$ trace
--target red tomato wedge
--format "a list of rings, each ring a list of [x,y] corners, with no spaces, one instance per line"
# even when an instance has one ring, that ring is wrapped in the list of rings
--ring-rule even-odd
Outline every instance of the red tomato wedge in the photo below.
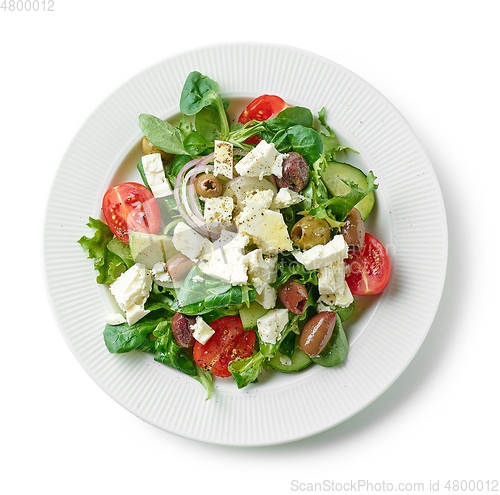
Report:
[[[255,99],[246,107],[238,118],[238,122],[244,124],[250,121],[264,121],[275,116],[289,106],[283,99],[275,95],[262,95]],[[253,144],[257,144],[261,139],[257,136],[253,136],[246,141],[246,143]]]
[[[370,234],[366,233],[364,247],[350,255],[346,262],[350,269],[349,274],[346,278],[347,283],[353,295],[371,295],[380,293],[385,289],[389,281],[391,270],[391,265],[389,256],[384,246],[380,241]]]
[[[115,236],[125,243],[129,244],[129,232],[133,231],[156,234],[161,226],[161,214],[159,206],[151,191],[147,188],[139,183],[127,182],[114,187],[108,190],[103,197],[102,207],[105,220],[107,224]]]
[[[221,377],[230,377],[231,374],[228,369],[228,364],[236,358],[245,358],[251,355],[255,346],[255,333],[253,330],[245,331],[240,318],[236,316],[227,316],[219,319],[209,324],[215,332],[209,340],[204,345],[196,341],[193,351],[193,357],[196,363],[203,369],[210,370],[213,375]]]

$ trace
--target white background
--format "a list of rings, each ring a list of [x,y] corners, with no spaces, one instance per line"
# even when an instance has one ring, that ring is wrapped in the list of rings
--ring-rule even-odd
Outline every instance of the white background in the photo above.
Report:
[[[170,493],[182,490],[205,493],[289,493],[309,482],[365,480],[375,483],[423,483],[428,493],[430,481],[439,481],[442,494],[447,480],[499,480],[499,432],[500,327],[496,307],[500,294],[497,244],[499,141],[498,17],[492,1],[461,2],[449,1],[313,1],[281,4],[257,0],[223,8],[223,3],[193,0],[189,2],[96,0],[76,1],[54,0],[54,12],[13,12],[0,9],[0,135],[2,139],[2,284],[9,289],[2,294],[1,364],[1,464],[0,487],[1,493],[102,494]],[[86,116],[123,82],[166,57],[204,45],[232,41],[258,41],[286,44],[316,52],[353,71],[383,93],[406,117],[431,159],[440,183],[447,211],[450,243],[448,273],[440,308],[425,343],[405,372],[384,395],[349,421],[318,436],[282,446],[249,449],[214,446],[180,438],[142,422],[113,401],[86,375],[64,342],[50,312],[42,277],[40,243],[47,195],[61,156]]]

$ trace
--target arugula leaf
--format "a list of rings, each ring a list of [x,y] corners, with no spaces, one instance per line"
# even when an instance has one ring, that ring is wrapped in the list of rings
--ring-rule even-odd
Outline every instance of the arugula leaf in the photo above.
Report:
[[[141,114],[139,117],[139,127],[148,140],[157,148],[167,153],[178,155],[183,155],[188,154],[183,145],[183,136],[181,131],[171,124],[152,115],[146,114]]]
[[[193,71],[188,76],[182,89],[180,101],[180,108],[181,112],[187,115],[195,115],[204,108],[212,106],[217,112],[219,116],[221,128],[221,139],[224,140],[229,134],[229,126],[225,112],[225,108],[222,99],[218,93],[219,89],[218,83],[197,71]]]
[[[260,351],[255,354],[247,358],[238,358],[230,362],[228,366],[228,369],[234,378],[238,388],[240,389],[257,380],[259,374],[262,368],[262,364],[266,358]]]
[[[208,400],[212,397],[213,391],[213,376],[210,371],[204,370],[195,364],[195,369],[197,374],[194,378],[200,382],[203,385],[207,392],[207,396],[206,400]]]
[[[114,237],[107,224],[89,216],[89,221],[86,225],[96,231],[92,238],[83,236],[77,241],[85,251],[88,251],[88,258],[94,260],[94,267],[98,272],[96,279],[97,283],[102,284],[108,284],[114,282],[129,266],[130,260],[125,251],[121,254],[126,258],[123,258],[108,248],[108,244]],[[111,249],[120,250],[115,244],[112,244]]]
[[[350,187],[350,191],[346,195],[340,196],[334,196],[316,207],[309,210],[309,214],[322,218],[327,214],[339,221],[342,222],[346,219],[353,207],[367,195],[378,188],[378,184],[375,184],[376,176],[370,171],[367,177],[368,184],[366,188],[362,189],[355,183],[349,180],[341,179],[344,183]]]
[[[337,317],[335,323],[334,331],[326,346],[319,355],[311,358],[313,362],[325,367],[333,367],[342,363],[345,359],[349,351],[349,344],[341,323],[341,318]]]
[[[323,142],[324,148],[324,155],[327,161],[336,161],[336,153],[349,150],[355,153],[359,153],[357,151],[349,147],[343,146],[340,145],[337,137],[333,130],[326,123],[326,111],[324,107],[318,112],[318,118],[322,126],[327,130],[328,134],[321,132],[320,133],[321,138]]]

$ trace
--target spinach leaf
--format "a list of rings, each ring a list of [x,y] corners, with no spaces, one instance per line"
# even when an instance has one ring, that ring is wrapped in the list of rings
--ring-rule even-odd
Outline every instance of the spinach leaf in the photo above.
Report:
[[[194,361],[189,356],[176,342],[173,336],[171,325],[171,320],[167,320],[161,322],[153,332],[154,336],[157,337],[155,348],[156,348],[155,361],[168,365],[190,376],[196,377],[198,375],[196,370]]]
[[[355,301],[353,301],[350,305],[344,308],[343,307],[335,306],[332,307],[332,310],[337,313],[337,315],[341,320],[343,322],[347,320],[353,316],[355,309]]]
[[[281,111],[274,119],[287,119],[287,120],[305,127],[313,127],[313,117],[312,113],[309,109],[304,107],[295,106],[293,107],[288,107]]]
[[[179,311],[187,315],[199,315],[211,312],[216,309],[225,308],[229,308],[233,306],[239,306],[255,299],[256,295],[255,289],[247,286],[235,286],[212,277],[205,276],[202,272],[199,267],[195,265],[188,274],[177,294],[177,298],[171,308],[174,311]]]
[[[148,334],[152,333],[159,324],[164,321],[164,317],[158,318],[148,318],[150,314],[140,320],[136,324],[130,326],[126,323],[115,325],[106,324],[103,334],[105,344],[109,352],[119,354],[129,352],[142,346],[147,338]]]
[[[198,156],[207,154],[212,151],[214,145],[213,141],[208,141],[203,135],[196,131],[192,131],[184,138],[183,145],[186,151],[192,156]]]
[[[323,151],[323,143],[317,131],[311,128],[305,127],[301,125],[296,125],[288,128],[287,133],[289,135],[291,144],[293,151],[297,152],[303,155],[306,161],[311,165],[319,159]]]
[[[137,164],[137,169],[139,172],[144,185],[150,190],[151,190],[151,188],[148,183],[146,175],[144,169],[142,161],[142,157]]]
[[[146,114],[141,114],[139,117],[139,127],[148,140],[157,148],[165,152],[177,155],[180,154],[188,154],[183,146],[183,136],[181,131],[173,125],[158,118],[152,115]]]
[[[221,128],[221,139],[226,139],[229,135],[229,126],[225,112],[225,108],[222,99],[218,93],[219,89],[218,83],[197,71],[193,71],[188,76],[182,89],[180,101],[180,108],[181,112],[187,115],[195,115],[206,107],[212,107],[216,109],[219,116]]]
[[[86,225],[95,230],[93,237],[83,236],[77,241],[85,251],[88,251],[88,258],[94,260],[94,267],[98,272],[96,279],[97,283],[102,284],[108,284],[113,282],[130,266],[130,260],[125,250],[119,255],[107,247],[114,236],[108,226],[99,220],[89,217],[89,221]],[[118,246],[113,243],[111,249],[119,250]],[[125,256],[122,259],[121,255]]]
[[[313,362],[325,367],[333,367],[342,363],[345,359],[349,350],[349,344],[341,323],[341,318],[337,317],[335,323],[335,327],[332,335],[326,346],[318,356],[311,358]]]
[[[228,366],[228,369],[234,378],[238,388],[240,389],[257,380],[259,374],[262,368],[262,364],[266,358],[260,351],[250,357],[241,359],[240,357],[230,362]]]
[[[188,162],[192,160],[191,156],[187,155],[177,155],[174,159],[170,165],[166,174],[173,188],[175,185],[175,183],[180,171]]]

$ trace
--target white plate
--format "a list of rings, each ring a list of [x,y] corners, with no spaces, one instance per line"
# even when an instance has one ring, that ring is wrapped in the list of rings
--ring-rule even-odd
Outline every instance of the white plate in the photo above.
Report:
[[[243,43],[207,47],[168,59],[131,79],[105,100],[85,122],[66,151],[55,178],[47,208],[44,241],[45,275],[55,318],[68,345],[88,374],[113,398],[138,417],[169,432],[207,442],[230,445],[251,446],[284,443],[316,434],[336,425],[360,411],[383,393],[407,367],[426,335],[437,310],[445,277],[447,256],[447,224],[440,189],[430,161],[405,120],[384,97],[363,80],[338,64],[311,53],[285,46]],[[154,362],[151,356],[136,351],[122,356],[108,353],[102,339],[104,317],[115,309],[106,289],[95,283],[95,271],[76,240],[91,232],[85,225],[89,216],[99,217],[101,197],[110,185],[133,176],[141,137],[138,122],[139,113],[150,113],[166,119],[178,113],[179,97],[185,78],[194,69],[218,81],[223,98],[250,98],[264,93],[281,95],[288,103],[306,106],[316,113],[325,105],[328,121],[344,143],[361,152],[357,155],[350,153],[346,160],[378,177],[377,205],[368,223],[368,230],[384,242],[390,252],[393,268],[391,281],[383,295],[356,299],[358,308],[365,309],[346,328],[352,346],[345,364],[331,370],[316,365],[297,374],[266,374],[257,383],[239,391],[230,379],[217,379],[213,398],[206,402],[204,388],[196,381],[168,367]],[[301,71],[290,71],[290,67],[300,67]]]

